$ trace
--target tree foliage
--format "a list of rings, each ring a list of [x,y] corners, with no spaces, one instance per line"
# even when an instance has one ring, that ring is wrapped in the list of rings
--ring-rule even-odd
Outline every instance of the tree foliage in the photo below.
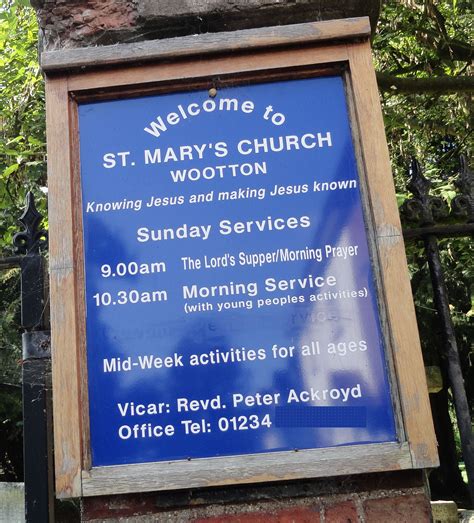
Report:
[[[44,86],[37,59],[37,26],[33,10],[27,6],[28,2],[2,0],[0,4],[0,258],[13,255],[12,242],[13,234],[18,231],[18,219],[21,214],[27,191],[31,189],[36,195],[39,207],[45,216],[46,198],[41,188],[46,185],[45,146]],[[19,301],[20,289],[18,268],[0,272],[0,479],[20,480],[22,473],[22,462],[21,389],[19,385],[21,373],[21,343],[19,319]]]
[[[445,0],[437,2],[430,0],[386,0],[383,7],[374,44],[376,67],[379,72],[379,83],[382,87],[382,99],[387,135],[398,188],[402,188],[408,158],[417,156],[425,165],[425,171],[435,184],[435,191],[443,192],[444,184],[457,169],[457,155],[461,152],[469,154],[472,144],[472,101],[473,83],[467,90],[448,87],[438,90],[427,89],[429,82],[435,83],[444,82],[448,86],[456,82],[471,81],[470,70],[473,56],[469,40],[473,30],[474,21],[470,2],[459,0]],[[412,88],[408,90],[397,88],[401,82],[411,82]]]
[[[470,44],[474,21],[470,2],[459,0],[387,0],[383,6],[374,45],[376,68],[396,86],[399,79],[410,80],[415,87],[408,92],[394,87],[382,90],[381,95],[387,136],[397,191],[400,204],[410,196],[406,188],[409,158],[416,157],[424,167],[424,173],[432,182],[432,194],[443,198],[449,205],[456,194],[455,182],[459,169],[459,154],[472,155],[473,136],[472,121],[472,89],[453,91],[449,88],[444,91],[426,90],[424,81],[453,80],[470,77],[472,66],[472,48]],[[443,241],[443,256],[455,322],[470,325],[472,318],[472,288],[474,268],[474,252],[470,238],[455,238]],[[429,280],[423,248],[415,243],[407,251],[414,280],[414,286],[423,296],[420,306],[434,308],[429,290],[422,287]]]
[[[2,239],[1,248],[2,255],[9,252],[13,233],[18,229],[17,219],[24,204],[26,192],[31,189],[35,192],[39,207],[45,209],[45,196],[40,189],[46,185],[46,171],[44,95],[44,82],[39,68],[37,56],[37,25],[33,10],[23,6],[24,2],[3,1],[0,10],[0,200],[0,235]]]

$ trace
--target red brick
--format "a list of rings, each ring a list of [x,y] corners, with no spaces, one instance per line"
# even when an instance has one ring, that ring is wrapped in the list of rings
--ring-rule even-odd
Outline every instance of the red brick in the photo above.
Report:
[[[324,523],[356,523],[359,521],[358,519],[356,507],[352,501],[346,501],[348,502],[343,502],[336,505],[328,506],[325,507],[325,516]]]
[[[316,507],[297,507],[269,512],[252,512],[228,515],[206,517],[194,519],[192,523],[320,523],[319,509]]]
[[[402,496],[387,498],[367,500],[364,504],[365,517],[367,523],[382,523],[395,521],[398,523],[430,523],[430,505],[428,500],[423,494],[418,495]]]

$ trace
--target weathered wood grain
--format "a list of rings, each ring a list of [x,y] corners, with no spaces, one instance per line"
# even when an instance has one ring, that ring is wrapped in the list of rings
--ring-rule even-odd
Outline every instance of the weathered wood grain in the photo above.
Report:
[[[88,405],[88,385],[86,339],[86,307],[85,288],[83,231],[82,212],[82,195],[80,181],[80,155],[78,109],[77,103],[73,99],[69,99],[70,154],[70,158],[73,222],[73,228],[72,232],[74,252],[74,269],[76,289],[75,295],[76,299],[75,305],[77,322],[77,352],[79,376],[79,399],[81,407],[81,444],[83,467],[89,469],[91,464],[90,443],[90,429]]]
[[[390,470],[399,470],[411,468],[412,464],[408,444],[386,443],[381,444],[338,447],[323,449],[271,453],[204,459],[94,468],[90,471],[83,473],[83,495],[88,496],[179,489],[287,480],[302,478],[333,476]]]
[[[50,281],[51,313],[53,400],[55,455],[56,481],[56,496],[61,497],[76,497],[81,495],[81,440],[80,435],[81,419],[79,375],[77,347],[78,341],[78,324],[76,314],[76,290],[77,280],[74,271],[74,233],[73,210],[74,206],[70,165],[70,143],[67,81],[61,78],[46,81],[48,163]]]
[[[231,58],[223,56],[213,57],[207,60],[186,60],[155,65],[145,65],[139,68],[133,67],[125,67],[119,70],[93,71],[80,74],[76,73],[69,76],[69,88],[73,91],[103,90],[131,86],[145,86],[149,84],[159,86],[160,83],[172,83],[183,86],[183,82],[190,82],[205,78],[212,82],[215,77],[219,79],[234,76],[234,84],[238,82],[236,75],[261,73],[262,81],[265,81],[265,73],[281,69],[286,64],[292,68],[305,67],[328,63],[340,63],[348,60],[347,50],[344,44],[328,46],[323,46],[316,49],[308,48],[296,49],[292,51],[286,50],[267,51],[247,54],[241,53]],[[117,93],[111,93],[117,97]]]
[[[380,324],[383,335],[385,356],[387,367],[395,418],[396,431],[400,441],[406,440],[400,402],[393,352],[393,340],[391,334],[389,319],[386,308],[384,284],[381,275],[378,239],[376,233],[377,225],[372,206],[370,187],[375,175],[365,161],[367,149],[362,137],[364,121],[361,130],[358,114],[357,105],[360,101],[356,102],[352,78],[349,70],[345,73],[346,92],[349,115],[359,178],[359,188],[366,226],[367,238],[372,268],[372,273],[375,281],[377,294],[377,302]]]
[[[375,226],[375,236],[379,262],[378,271],[382,284],[396,375],[406,436],[412,452],[414,469],[438,466],[437,446],[432,420],[422,356],[409,278],[399,214],[396,204],[395,193],[384,129],[380,103],[369,44],[365,43],[355,43],[348,47],[351,83],[354,93],[358,127],[360,134],[370,209]]]
[[[370,36],[370,22],[368,17],[336,20],[251,29],[229,32],[209,33],[176,38],[97,47],[95,48],[67,49],[43,52],[41,56],[41,67],[47,74],[55,72],[68,70],[142,63],[149,61],[159,61],[208,55],[286,46],[298,46],[323,42],[336,39],[341,41]]]

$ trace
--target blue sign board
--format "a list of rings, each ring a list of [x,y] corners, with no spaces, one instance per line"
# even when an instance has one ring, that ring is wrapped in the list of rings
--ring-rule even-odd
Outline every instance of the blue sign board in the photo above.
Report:
[[[96,466],[224,456],[393,441],[397,440],[379,314],[361,199],[360,186],[342,77],[334,76],[224,88],[213,97],[205,90],[79,104],[79,123],[85,271],[86,324],[92,465]]]

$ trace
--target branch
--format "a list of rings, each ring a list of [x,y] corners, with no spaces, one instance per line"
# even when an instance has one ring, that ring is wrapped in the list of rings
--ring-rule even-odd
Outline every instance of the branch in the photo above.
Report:
[[[8,393],[21,393],[21,386],[17,384],[4,383],[0,383],[0,391],[4,391]]]
[[[378,85],[381,90],[388,91],[418,94],[429,93],[436,93],[440,94],[458,92],[474,92],[474,77],[467,76],[422,78],[403,78],[380,72],[376,72],[377,76]]]
[[[414,33],[417,38],[423,45],[427,45],[438,54],[439,57],[445,59],[458,61],[471,62],[473,57],[473,49],[469,44],[457,39],[440,38],[441,35],[435,31],[424,28],[416,28]]]

